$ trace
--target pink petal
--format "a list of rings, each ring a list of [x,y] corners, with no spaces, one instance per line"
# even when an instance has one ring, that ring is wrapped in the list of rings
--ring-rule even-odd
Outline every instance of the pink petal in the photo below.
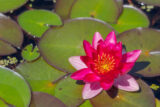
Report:
[[[128,74],[124,74],[126,75],[123,75],[118,78],[114,81],[114,86],[122,90],[129,91],[138,91],[139,90],[139,86],[135,79],[131,76]]]
[[[75,80],[83,80],[83,78],[88,74],[93,72],[89,69],[87,68],[83,68],[85,69],[82,69],[73,73],[72,72],[71,78]]]
[[[87,74],[84,78],[83,80],[86,82],[93,82],[101,80],[99,79],[101,78],[94,73],[89,73],[91,74]]]
[[[113,83],[114,82],[110,82],[108,83],[104,81],[100,83],[101,87],[105,90],[108,90],[112,87]]]
[[[103,39],[100,33],[99,32],[95,32],[92,43],[93,48],[97,50],[98,43],[101,39],[103,42]]]
[[[124,54],[123,53],[122,62],[130,63],[131,62],[136,62],[136,61],[140,55],[141,54],[141,50],[133,50],[135,51],[128,52]]]
[[[123,63],[121,67],[121,73],[124,74],[130,71],[133,67],[135,63]]]
[[[114,31],[113,31],[109,33],[104,42],[105,42],[106,45],[111,45],[111,44],[115,45],[117,43],[116,36]]]
[[[83,42],[83,46],[86,54],[87,56],[92,57],[92,51],[93,51],[92,47],[88,41],[84,40]]]
[[[86,83],[83,89],[82,95],[83,99],[89,99],[95,97],[97,95],[103,90],[100,85],[99,82],[94,82],[92,83]]]
[[[85,68],[87,68],[86,64],[81,60],[80,56],[73,56],[69,58],[69,62],[70,62],[72,66],[78,70]]]

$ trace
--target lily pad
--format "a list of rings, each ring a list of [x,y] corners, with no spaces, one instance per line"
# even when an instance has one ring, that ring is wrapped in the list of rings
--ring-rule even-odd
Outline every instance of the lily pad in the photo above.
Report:
[[[16,71],[20,73],[29,83],[33,91],[39,91],[48,93],[53,95],[54,93],[54,89],[56,85],[56,84],[53,83],[54,81],[58,79],[64,75],[65,75],[65,73],[57,70],[49,65],[41,58],[33,62],[26,62],[19,65],[16,69]]]
[[[80,107],[93,107],[90,101],[88,100],[87,99],[84,103],[79,106]]]
[[[49,26],[55,26],[62,25],[62,23],[60,17],[56,14],[50,11],[44,10],[29,10],[25,12],[24,12],[18,17],[18,21],[21,27],[27,32],[33,36],[37,37],[41,37],[44,32],[49,28],[51,27]]]
[[[31,44],[29,45],[28,45],[22,50],[22,54],[21,52],[23,58],[27,61],[32,61],[36,59],[40,56],[40,52],[39,54],[38,49],[36,45],[33,49],[33,45]]]
[[[23,34],[20,28],[17,24],[17,23],[12,20],[6,16],[2,14],[0,14],[0,55],[8,55],[16,52],[15,46],[16,48],[20,48],[23,41]]]
[[[32,100],[30,106],[31,107],[67,107],[63,104],[65,103],[63,103],[58,99],[55,97],[45,93],[39,92],[33,92],[33,95]]]
[[[31,95],[30,93],[30,89],[26,82],[23,78],[22,76],[15,72],[11,70],[6,68],[0,67],[0,87],[1,85],[0,92],[0,99],[4,101],[2,102],[6,102],[9,106],[10,105],[18,107],[28,107],[28,106],[30,102]]]
[[[142,2],[146,4],[158,6],[160,6],[160,0],[138,0],[136,1]]]
[[[120,33],[125,31],[139,27],[148,27],[150,23],[150,22],[147,16],[139,9],[135,7],[127,5],[125,5],[123,9],[123,11],[118,20],[116,24],[111,24],[114,29]]]
[[[144,76],[149,77],[155,76],[159,76],[160,74],[160,70],[159,72],[160,65],[159,63],[160,59],[160,55],[158,54],[150,54],[150,52],[155,51],[160,51],[160,31],[158,30],[146,28],[138,28],[136,29],[130,30],[123,33],[118,36],[118,40],[123,42],[122,43],[126,46],[127,51],[135,50],[136,49],[140,49],[142,50],[142,54],[141,55],[131,72],[134,73]]]
[[[112,30],[113,30],[109,25],[98,20],[91,18],[80,18],[76,19],[70,20],[63,24],[65,25],[61,27],[56,27],[52,28],[47,31],[39,42],[38,46],[41,54],[48,63],[56,68],[64,71],[71,72],[75,71],[71,65],[69,64],[68,59],[69,57],[79,55],[77,56],[84,55],[83,44],[83,40],[87,40],[91,42],[94,34],[97,31],[101,33],[104,38],[105,38],[108,33]]]
[[[138,92],[128,92],[120,90],[112,90],[109,92],[108,93],[105,91],[97,96],[95,98],[91,99],[91,103],[92,103],[94,107],[105,107],[109,105],[109,107],[155,107],[155,99],[152,91],[146,83],[145,83],[141,80],[138,81],[138,82],[141,88],[142,89]]]
[[[59,99],[68,107],[78,107],[83,101],[82,96],[81,98],[82,94],[82,91],[83,85],[76,84],[76,81],[72,79],[69,77],[68,77],[64,79],[59,82],[56,87],[55,92],[55,96]]]
[[[71,12],[71,18],[84,17],[91,17],[96,18],[102,20],[106,22],[112,22],[110,23],[116,22],[117,19],[120,13],[119,7],[118,3],[114,0],[77,0],[72,7]]]
[[[70,11],[74,2],[76,1],[74,0],[57,0],[56,3],[55,8],[55,12],[59,15],[60,15],[62,19],[68,19],[70,16]],[[63,7],[63,8],[62,9],[62,7]]]
[[[160,107],[160,102],[157,98],[156,101],[156,107]]]
[[[0,12],[7,12],[15,9],[18,8],[27,2],[29,0],[0,0]]]

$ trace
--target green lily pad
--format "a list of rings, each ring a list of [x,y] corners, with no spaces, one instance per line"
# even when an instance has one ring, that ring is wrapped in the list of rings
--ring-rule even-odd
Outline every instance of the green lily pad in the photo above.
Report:
[[[1,85],[0,92],[0,97],[3,101],[4,102],[5,102],[10,105],[18,107],[28,107],[28,106],[30,102],[31,95],[30,93],[30,89],[27,84],[25,80],[24,80],[22,76],[15,72],[11,70],[6,68],[0,67],[0,87]]]
[[[38,52],[38,48],[36,45],[33,49],[33,45],[31,44],[29,45],[28,45],[22,50],[22,54],[21,52],[23,58],[27,61],[32,61],[36,59],[40,56],[40,53]]]
[[[17,24],[17,23],[12,20],[6,16],[2,14],[0,14],[0,55],[8,55],[16,52],[15,46],[16,48],[20,48],[23,41],[23,34],[20,28]]]
[[[26,3],[28,0],[0,0],[0,12],[7,12],[15,9],[18,8]]]
[[[150,22],[147,16],[139,9],[135,7],[127,5],[125,5],[123,9],[123,11],[118,20],[116,24],[111,24],[114,29],[120,33],[134,28],[141,27],[148,27],[150,23]]]
[[[66,107],[60,100],[55,97],[45,93],[39,92],[33,92],[32,100],[30,106],[31,107]]]
[[[102,20],[106,22],[110,22],[112,23],[116,22],[117,19],[120,13],[119,7],[118,3],[114,0],[77,0],[72,7],[71,12],[71,18],[84,17],[91,17],[96,18]]]
[[[84,103],[79,106],[80,107],[93,107],[90,101],[88,100],[87,99]]]
[[[74,2],[76,1],[74,0],[57,0],[56,3],[55,8],[55,12],[59,15],[60,15],[62,19],[68,19],[70,16],[70,11]],[[63,8],[62,9],[62,7],[63,7]]]
[[[8,107],[9,105],[10,104],[6,104],[6,102],[2,100],[0,100],[0,107]]]
[[[65,73],[57,70],[49,65],[41,58],[33,62],[26,62],[19,65],[16,69],[16,71],[20,73],[29,83],[33,91],[39,91],[48,93],[53,95],[54,93],[54,89],[56,85],[56,84],[53,83],[54,81],[58,79],[64,75],[65,75]]]
[[[83,40],[87,40],[91,42],[94,34],[97,31],[101,33],[104,38],[105,38],[110,31],[113,30],[109,25],[98,20],[97,20],[90,18],[81,18],[79,19],[75,19],[68,21],[61,27],[56,27],[52,28],[46,32],[42,38],[39,42],[38,46],[41,54],[48,63],[58,69],[69,72],[73,72],[76,70],[69,64],[68,59],[69,57],[73,56],[77,56],[84,55],[83,44]]]
[[[122,43],[126,46],[127,51],[131,51],[136,49],[140,49],[142,50],[142,54],[141,55],[131,72],[134,73],[144,76],[150,77],[155,76],[159,76],[160,74],[159,67],[160,69],[160,63],[159,65],[160,58],[159,54],[150,54],[151,51],[160,51],[160,31],[158,30],[146,28],[138,28],[136,29],[130,30],[123,33],[118,36],[118,40],[123,42]]]
[[[62,101],[67,107],[77,107],[83,102],[82,95],[82,91],[83,85],[76,84],[76,81],[72,79],[69,77],[66,78],[60,81],[57,85],[55,89],[55,97],[56,97]]]
[[[138,0],[136,1],[142,2],[146,4],[158,6],[160,6],[160,0]]]
[[[44,32],[49,28],[50,28],[51,25],[54,26],[62,25],[62,22],[59,16],[56,14],[50,11],[44,10],[29,10],[25,12],[24,12],[18,17],[18,21],[21,27],[27,32],[33,36],[37,37],[41,37]]]
[[[155,107],[155,99],[152,91],[146,83],[145,83],[141,80],[138,81],[138,82],[141,88],[142,89],[138,92],[128,92],[120,90],[111,90],[111,92],[107,92],[111,94],[109,94],[108,95],[106,91],[105,91],[92,99],[91,98],[91,103],[92,103],[94,107],[105,107],[109,105],[109,107]]]

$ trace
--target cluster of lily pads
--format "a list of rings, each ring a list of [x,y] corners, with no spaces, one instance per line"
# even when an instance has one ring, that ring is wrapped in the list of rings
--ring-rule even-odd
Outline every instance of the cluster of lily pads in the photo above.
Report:
[[[8,12],[12,13],[30,1],[27,0],[0,0],[0,56],[7,56],[21,52],[21,57],[26,61],[20,63],[15,68],[11,69],[0,66],[0,107],[9,107],[7,106],[19,107],[92,107],[160,107],[160,102],[155,97],[151,89],[140,77],[154,77],[160,75],[159,67],[160,68],[159,60],[160,62],[160,30],[151,28],[149,28],[150,22],[146,14],[138,8],[132,5],[124,5],[123,0],[56,0],[55,7],[53,11],[42,9],[35,9],[30,7],[29,9],[19,14],[18,17],[14,18],[7,16]],[[127,92],[114,87],[107,91],[103,91],[98,95],[88,100],[84,100],[82,97],[82,90],[84,85],[82,81],[77,81],[70,78],[71,74],[76,71],[68,61],[69,57],[84,55],[83,44],[83,39],[91,42],[95,32],[100,32],[104,39],[111,31],[115,31],[117,36],[117,40],[122,42],[126,52],[131,51],[139,48],[142,52],[134,67],[129,73],[135,77],[140,87],[140,90],[136,92]],[[160,4],[160,0],[137,0],[138,2],[142,2],[147,4],[159,6]],[[27,38],[32,38],[37,45],[29,44],[25,47],[22,46],[25,40],[24,37],[24,33]]]

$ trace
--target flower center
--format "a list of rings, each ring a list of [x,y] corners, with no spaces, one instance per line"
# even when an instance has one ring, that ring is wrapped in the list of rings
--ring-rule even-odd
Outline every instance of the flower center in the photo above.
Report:
[[[115,64],[115,60],[114,56],[113,56],[109,54],[104,54],[104,52],[101,56],[99,55],[98,54],[98,58],[94,60],[94,69],[98,74],[102,75],[107,73],[112,70],[114,70],[115,66],[116,62]]]

